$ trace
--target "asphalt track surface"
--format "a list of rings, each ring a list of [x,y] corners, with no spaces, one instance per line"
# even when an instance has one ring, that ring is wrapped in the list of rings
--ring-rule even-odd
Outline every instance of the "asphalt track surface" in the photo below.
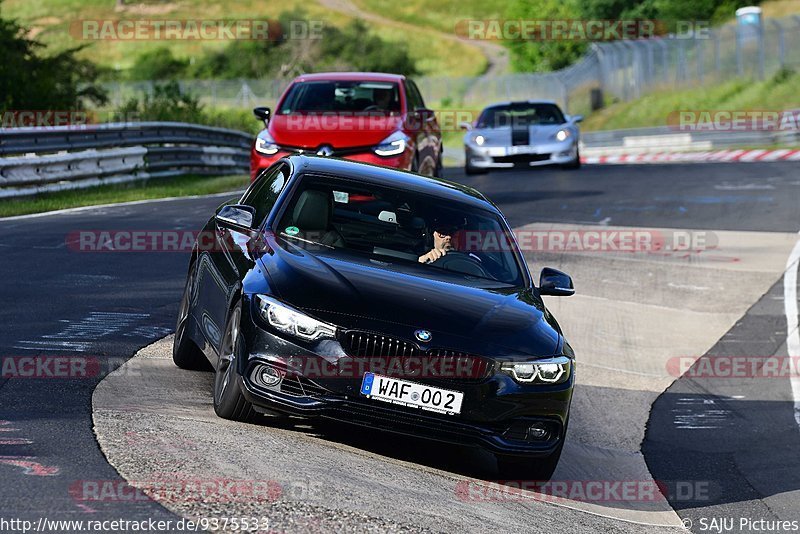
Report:
[[[0,379],[0,507],[3,517],[27,519],[177,519],[177,515],[158,503],[149,500],[92,502],[90,511],[70,492],[80,480],[121,480],[99,447],[92,424],[92,393],[101,379],[140,349],[172,331],[186,268],[185,253],[76,253],[67,236],[80,230],[197,230],[225,197],[170,200],[0,221],[0,274],[4,306],[0,310],[0,354],[4,357],[75,355],[96,357],[100,365],[91,379]],[[796,163],[757,164],[650,165],[617,167],[587,166],[577,172],[543,169],[466,177],[453,169],[446,177],[478,188],[500,206],[515,229],[532,223],[671,228],[794,234],[800,229],[800,174]],[[701,383],[681,377],[655,402],[641,450],[655,479],[709,482],[712,496],[698,500],[671,497],[670,504],[700,532],[699,516],[800,519],[797,450],[800,432],[794,418],[789,380],[762,380],[736,384],[735,395],[726,381]],[[748,309],[708,353],[765,356],[786,354],[786,320],[783,314],[783,277],[776,276],[748,302]],[[722,420],[715,428],[685,429],[676,424],[676,403],[692,396],[701,403],[726,401]],[[588,528],[614,529],[620,526],[599,517],[561,509],[550,519]],[[410,461],[471,476],[491,477],[450,462],[412,456]],[[390,457],[401,456],[390,439],[377,445],[351,444]],[[331,444],[345,439],[333,436]]]

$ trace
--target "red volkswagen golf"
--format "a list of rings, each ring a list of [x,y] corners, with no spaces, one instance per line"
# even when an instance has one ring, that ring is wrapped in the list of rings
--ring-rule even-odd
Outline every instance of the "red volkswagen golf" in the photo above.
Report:
[[[254,114],[267,125],[258,135],[251,150],[251,180],[281,157],[295,153],[307,153],[336,157],[413,171],[424,175],[439,176],[442,166],[441,132],[433,111],[427,108],[415,83],[404,76],[379,73],[320,73],[299,76],[290,84],[281,97],[274,113],[267,107],[254,108]]]

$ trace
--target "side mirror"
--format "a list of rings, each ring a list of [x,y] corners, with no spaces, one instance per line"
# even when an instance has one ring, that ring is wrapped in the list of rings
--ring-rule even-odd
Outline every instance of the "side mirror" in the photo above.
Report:
[[[541,295],[560,296],[570,296],[575,293],[573,281],[569,275],[553,268],[544,267],[541,272],[539,282],[539,292]]]
[[[261,120],[267,125],[270,119],[271,111],[269,107],[255,107],[253,110],[254,115]]]
[[[572,120],[574,123],[578,123],[583,121],[584,120],[584,116],[582,115],[574,115],[576,116],[572,116]]]
[[[469,131],[473,129],[472,124],[468,122],[461,122],[460,124],[459,122],[459,126],[462,130]]]
[[[254,207],[242,205],[225,205],[217,213],[215,217],[217,224],[222,227],[237,230],[252,230],[255,213]]]

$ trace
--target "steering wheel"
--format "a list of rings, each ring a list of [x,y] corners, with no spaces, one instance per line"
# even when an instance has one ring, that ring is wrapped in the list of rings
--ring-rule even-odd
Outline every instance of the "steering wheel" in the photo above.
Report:
[[[489,274],[479,262],[478,260],[463,252],[451,250],[430,264],[444,269],[464,274],[486,278],[492,278]]]
[[[373,104],[364,108],[362,111],[376,111],[382,109],[377,104]]]

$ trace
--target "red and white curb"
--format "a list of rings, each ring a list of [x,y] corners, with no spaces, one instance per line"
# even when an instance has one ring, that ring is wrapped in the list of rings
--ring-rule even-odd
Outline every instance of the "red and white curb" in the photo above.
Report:
[[[663,152],[639,154],[623,154],[602,156],[585,156],[581,158],[582,163],[589,164],[636,164],[659,163],[692,163],[715,162],[758,162],[781,161],[800,161],[800,149],[780,149],[770,150],[756,149],[754,150],[725,150],[698,152]]]

